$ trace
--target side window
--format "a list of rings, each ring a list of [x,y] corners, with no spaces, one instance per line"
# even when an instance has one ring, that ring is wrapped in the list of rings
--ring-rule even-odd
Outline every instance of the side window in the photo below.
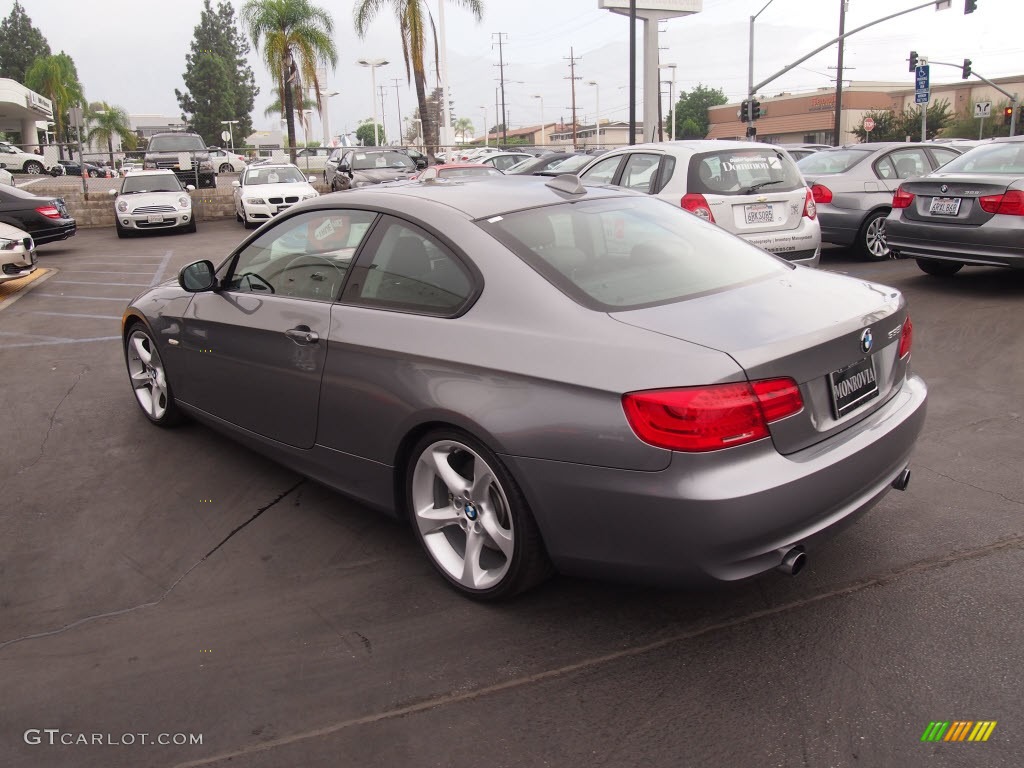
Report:
[[[366,235],[376,215],[368,211],[345,210],[311,211],[291,217],[272,227],[243,249],[236,258],[226,283],[226,290],[332,302],[338,296],[356,250]]]
[[[650,192],[652,181],[659,166],[660,156],[652,154],[633,153],[628,158],[619,185],[629,189],[644,192]]]
[[[914,176],[927,174],[931,171],[931,167],[923,150],[919,148],[892,151],[889,156],[895,168],[897,178],[904,179]]]
[[[655,187],[651,192],[655,194],[660,193],[667,185],[673,176],[676,164],[676,158],[670,155],[666,155],[662,157],[658,178]]]
[[[889,156],[884,156],[873,165],[877,176],[882,179],[893,179],[897,178],[897,173],[894,165]]]
[[[464,266],[430,235],[414,226],[395,219],[385,219],[375,231],[373,239],[364,252],[370,257],[363,259],[345,295],[346,300],[387,308],[412,310],[432,314],[450,315],[457,311],[473,293],[473,285],[470,275]]]
[[[933,147],[930,150],[936,162],[935,168],[939,168],[960,155],[954,151],[948,149]]]
[[[596,163],[592,168],[581,175],[581,179],[586,183],[599,184],[611,184],[622,158],[621,154],[616,156],[607,158]]]

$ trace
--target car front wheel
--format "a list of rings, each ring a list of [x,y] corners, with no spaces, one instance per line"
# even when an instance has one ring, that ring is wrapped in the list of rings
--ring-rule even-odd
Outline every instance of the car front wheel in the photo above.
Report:
[[[952,276],[961,270],[965,264],[961,262],[934,259],[918,258],[916,262],[919,268],[924,272],[932,276],[945,277]]]
[[[506,468],[495,454],[474,438],[457,430],[438,430],[425,435],[414,447],[406,472],[406,504],[415,534],[432,563],[451,586],[464,595],[478,600],[494,600],[510,597],[543,581],[553,572],[538,530],[524,497]]]
[[[162,427],[169,427],[180,423],[183,417],[174,400],[163,363],[156,345],[145,326],[138,321],[131,329],[125,341],[125,355],[127,368],[136,399],[145,416],[153,423]]]
[[[227,163],[223,163],[218,169],[220,173],[228,173],[232,171],[231,165]]]
[[[886,240],[886,234],[885,223],[889,210],[874,211],[865,221],[859,233],[858,240],[860,250],[863,257],[870,261],[879,261],[889,258],[890,252]]]
[[[43,165],[37,161],[27,161],[24,166],[24,173],[31,175],[40,175],[44,170]]]

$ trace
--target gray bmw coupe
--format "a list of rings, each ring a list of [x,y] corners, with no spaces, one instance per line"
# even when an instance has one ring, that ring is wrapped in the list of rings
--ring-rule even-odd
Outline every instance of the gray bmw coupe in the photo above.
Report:
[[[925,418],[926,386],[910,369],[912,327],[903,295],[886,286],[792,265],[666,202],[622,189],[582,186],[574,176],[546,180],[529,177],[364,189],[329,195],[294,206],[244,241],[219,266],[202,260],[132,301],[123,319],[126,362],[136,401],[151,423],[169,427],[188,415],[372,507],[405,516],[433,565],[460,592],[479,599],[507,597],[538,583],[553,571],[674,584],[694,577],[733,581],[776,568],[793,574],[805,564],[807,550],[909,480],[908,460]]]

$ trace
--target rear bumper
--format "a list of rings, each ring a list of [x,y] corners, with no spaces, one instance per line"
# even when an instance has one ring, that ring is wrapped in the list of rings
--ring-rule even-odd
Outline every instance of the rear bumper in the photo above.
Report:
[[[793,263],[808,266],[817,266],[820,258],[820,247],[822,239],[821,230],[817,221],[802,217],[799,226],[795,229],[775,232],[740,235],[746,241]]]
[[[1024,229],[1010,228],[991,229],[986,231],[986,225],[967,228],[913,222],[902,219],[898,213],[892,213],[886,223],[887,243],[891,249],[906,257],[925,258],[978,265],[997,266],[1024,269]]]
[[[40,245],[56,241],[63,240],[75,235],[77,230],[77,225],[74,219],[69,219],[63,223],[41,229],[35,230],[30,233],[36,245]]]
[[[731,582],[772,569],[781,559],[780,551],[799,544],[809,548],[847,525],[880,501],[907,463],[925,419],[927,388],[920,378],[910,377],[884,407],[845,431],[807,449],[783,457],[768,440],[709,454],[675,454],[668,469],[657,472],[640,472],[506,456],[531,505],[553,562],[563,573],[677,585],[699,577]]]

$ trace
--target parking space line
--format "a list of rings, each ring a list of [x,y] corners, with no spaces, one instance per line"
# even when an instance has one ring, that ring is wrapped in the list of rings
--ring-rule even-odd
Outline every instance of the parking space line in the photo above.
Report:
[[[162,276],[169,262],[173,255],[173,250],[168,250],[165,254],[149,286],[150,287],[154,287],[162,280]]]
[[[58,280],[53,282],[56,284],[90,285],[107,286],[143,287],[152,287],[148,284],[132,283],[118,283],[108,282],[86,281],[64,280]]]
[[[50,298],[56,298],[68,300],[91,300],[114,301],[127,303],[130,300],[123,297],[106,297],[84,296],[78,296],[62,294],[37,293],[33,295]]]
[[[63,269],[62,272],[67,273],[83,274],[87,273],[108,275],[113,274],[142,275],[150,276],[152,273],[148,271],[144,272],[130,272],[107,270],[83,270]],[[155,263],[153,267],[157,266]]]
[[[67,337],[63,337],[19,332],[0,331],[0,336],[34,338],[48,340],[56,340],[60,341],[67,340]]]
[[[101,341],[119,340],[121,336],[108,336],[79,339],[59,339],[47,341],[30,342],[10,344],[0,344],[0,350],[16,348],[55,345],[72,344]]]
[[[111,320],[121,320],[122,316],[113,316],[92,314],[80,313],[69,313],[49,311],[44,311],[34,310],[30,313],[42,315],[65,317],[85,318]]]

